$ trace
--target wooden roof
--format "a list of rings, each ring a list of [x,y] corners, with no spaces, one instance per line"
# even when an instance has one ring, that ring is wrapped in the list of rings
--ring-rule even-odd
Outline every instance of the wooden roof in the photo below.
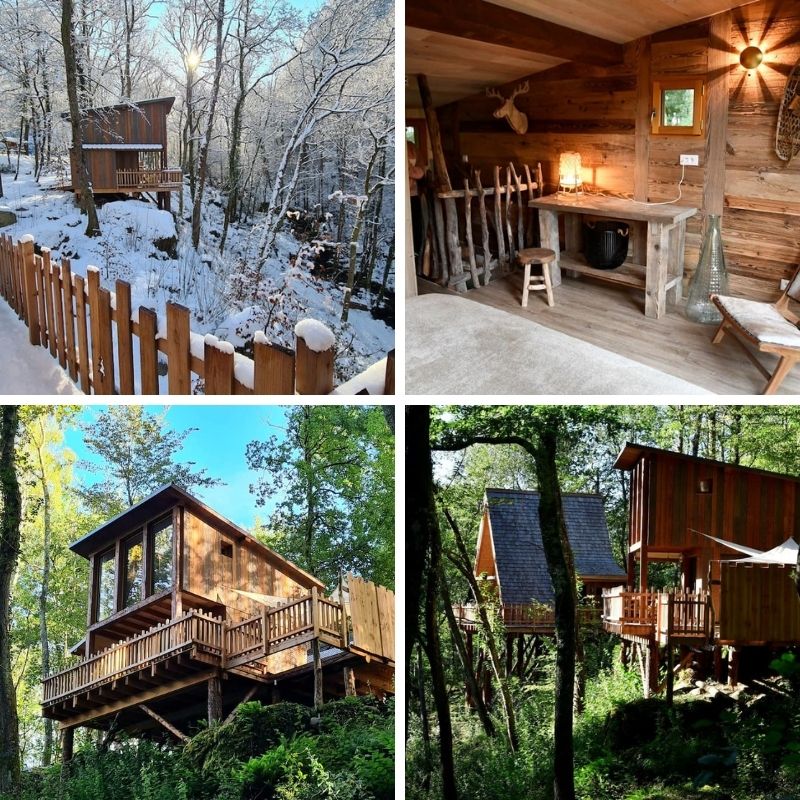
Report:
[[[173,95],[172,97],[154,98],[135,101],[130,101],[112,105],[82,109],[82,114],[96,114],[107,113],[111,111],[125,111],[147,105],[162,104],[166,105],[165,114],[169,114],[176,99]],[[68,111],[61,114],[63,119],[69,119],[70,115]]]
[[[406,109],[419,109],[421,104],[414,75],[427,74],[435,105],[440,105],[481,92],[484,88],[514,81],[569,60],[581,64],[606,66],[622,62],[622,45],[644,36],[696,21],[745,4],[738,0],[566,0],[417,0],[406,0]]]
[[[533,600],[543,603],[553,603],[554,596],[542,544],[538,512],[539,504],[539,492],[531,491],[488,488],[485,495],[501,599],[503,603],[529,603]],[[602,498],[596,494],[564,493],[562,498],[566,527],[573,553],[576,572],[582,579],[625,579],[625,571],[613,560]]]
[[[800,482],[800,477],[788,475],[776,472],[690,455],[646,445],[627,442],[620,452],[614,464],[615,469],[626,470],[631,470],[644,455],[651,454],[667,456],[699,463],[705,463],[717,467],[760,475],[789,481]]]
[[[247,532],[215,511],[195,497],[176,485],[170,484],[157,490],[148,497],[106,522],[70,545],[70,550],[86,558],[92,554],[104,549],[119,538],[135,530],[146,522],[178,505],[184,506],[214,526],[241,541],[245,541],[264,556],[270,563],[303,586],[324,588],[324,584],[318,579],[264,545]]]

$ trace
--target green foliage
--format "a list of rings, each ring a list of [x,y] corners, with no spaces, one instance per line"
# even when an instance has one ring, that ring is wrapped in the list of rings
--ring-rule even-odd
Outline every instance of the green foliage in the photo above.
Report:
[[[259,505],[278,499],[268,530],[261,533],[267,544],[331,586],[335,585],[341,572],[353,571],[388,587],[394,587],[394,438],[381,407],[337,406],[298,406],[288,411],[286,435],[248,443],[246,454],[248,466],[259,474],[250,489]]]
[[[18,800],[391,800],[394,796],[394,704],[365,697],[336,701],[323,706],[316,721],[313,710],[287,702],[265,707],[256,702],[242,704],[231,722],[203,729],[181,748],[160,746],[147,741],[124,740],[109,751],[100,753],[91,741],[78,751],[62,781],[60,765],[26,772],[23,791]]]

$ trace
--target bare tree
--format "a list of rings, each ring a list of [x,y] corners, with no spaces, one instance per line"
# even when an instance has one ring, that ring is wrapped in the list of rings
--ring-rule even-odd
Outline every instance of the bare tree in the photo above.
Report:
[[[76,183],[75,190],[79,193],[81,210],[87,214],[87,227],[84,235],[90,237],[99,236],[101,232],[98,219],[83,148],[82,119],[78,96],[78,81],[79,77],[74,44],[73,13],[73,0],[62,0],[61,39],[64,51],[67,92],[69,101],[70,119],[72,134],[72,157],[74,158]]]

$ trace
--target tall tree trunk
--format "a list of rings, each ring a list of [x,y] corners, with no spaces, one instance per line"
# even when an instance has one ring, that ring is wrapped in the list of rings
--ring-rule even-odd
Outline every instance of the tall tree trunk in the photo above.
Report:
[[[215,69],[205,135],[201,143],[199,154],[198,179],[195,195],[193,199],[192,220],[192,241],[195,251],[199,247],[201,223],[202,200],[207,177],[208,163],[208,153],[212,136],[223,62],[223,30],[225,10],[225,0],[219,0],[217,11],[216,30]]]
[[[16,695],[11,668],[10,623],[11,609],[11,585],[20,549],[21,497],[15,462],[15,444],[18,422],[18,406],[0,406],[0,497],[3,506],[0,515],[0,793],[16,797],[20,779],[20,759],[18,721],[16,706]]]
[[[407,525],[406,548],[407,563],[406,602],[407,613],[406,662],[407,674],[414,645],[421,640],[419,628],[419,599],[424,593],[425,651],[429,661],[434,698],[439,722],[440,757],[442,780],[442,797],[446,800],[457,800],[454,770],[452,728],[440,649],[437,606],[438,588],[437,582],[440,569],[441,543],[434,497],[433,471],[430,447],[430,406],[406,406],[407,433],[406,446],[406,521]]]
[[[84,234],[90,238],[101,234],[83,149],[83,135],[76,79],[78,72],[73,39],[73,0],[62,0],[61,37],[65,60],[65,68],[74,157],[76,169],[77,186],[73,187],[80,193],[80,204],[82,211],[87,214],[87,227]]]
[[[43,422],[40,418],[39,422],[42,438],[36,445],[39,465],[39,472],[38,476],[42,492],[43,534],[43,561],[42,576],[38,602],[40,638],[40,645],[42,657],[42,666],[41,673],[44,680],[50,673],[50,654],[47,615],[47,606],[49,595],[50,568],[51,514],[51,505],[49,487],[42,452],[45,434]],[[49,766],[52,758],[53,740],[53,721],[48,718],[44,720],[44,736],[42,760],[43,766]]]
[[[387,288],[388,280],[394,260],[395,240],[395,233],[393,233],[385,263],[382,277],[381,288],[377,296],[373,307],[379,307],[383,299]]]
[[[576,590],[570,549],[564,519],[556,462],[558,435],[558,424],[555,420],[550,424],[543,424],[539,430],[535,463],[539,494],[539,518],[543,548],[554,592],[556,653],[554,743],[554,800],[575,800],[573,767],[574,759],[573,724],[573,710],[575,667]]]

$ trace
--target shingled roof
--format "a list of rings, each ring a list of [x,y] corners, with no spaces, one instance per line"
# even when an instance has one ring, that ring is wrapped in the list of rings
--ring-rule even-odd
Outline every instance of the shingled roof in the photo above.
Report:
[[[486,497],[495,555],[498,581],[503,603],[528,603],[534,600],[544,603],[552,603],[554,598],[542,544],[538,513],[539,492],[501,489],[486,489]],[[562,500],[567,530],[574,557],[576,573],[584,580],[594,578],[618,578],[623,582],[626,574],[613,559],[602,500],[598,494],[562,494]]]

